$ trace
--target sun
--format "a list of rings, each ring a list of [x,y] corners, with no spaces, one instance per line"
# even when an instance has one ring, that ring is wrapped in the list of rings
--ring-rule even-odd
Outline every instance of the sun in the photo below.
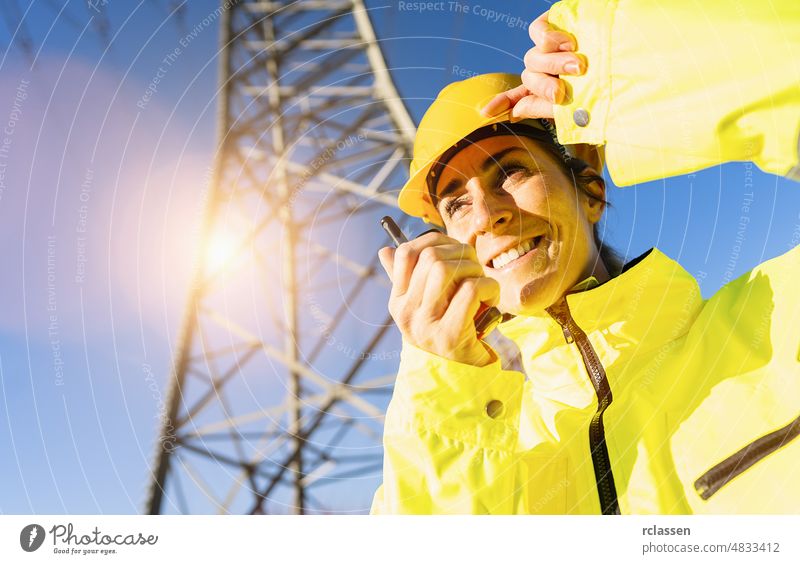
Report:
[[[206,270],[211,274],[220,273],[229,269],[232,265],[233,260],[237,256],[240,244],[238,240],[226,232],[216,232],[211,237],[206,248],[205,259]]]

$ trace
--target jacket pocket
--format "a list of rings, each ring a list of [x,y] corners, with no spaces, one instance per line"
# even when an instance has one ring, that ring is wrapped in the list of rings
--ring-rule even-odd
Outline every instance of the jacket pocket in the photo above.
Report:
[[[728,483],[739,475],[758,462],[776,451],[800,435],[800,416],[786,426],[761,437],[757,439],[711,468],[695,481],[694,487],[702,499],[707,500]]]

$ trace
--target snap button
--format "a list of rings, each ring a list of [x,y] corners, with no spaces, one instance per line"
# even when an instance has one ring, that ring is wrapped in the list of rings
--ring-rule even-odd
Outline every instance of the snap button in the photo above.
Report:
[[[494,419],[498,417],[502,414],[504,407],[503,403],[499,400],[494,399],[488,402],[485,407],[485,410],[488,416]]]
[[[589,114],[587,110],[583,108],[579,108],[574,111],[573,118],[576,125],[580,127],[586,127],[590,120]]]

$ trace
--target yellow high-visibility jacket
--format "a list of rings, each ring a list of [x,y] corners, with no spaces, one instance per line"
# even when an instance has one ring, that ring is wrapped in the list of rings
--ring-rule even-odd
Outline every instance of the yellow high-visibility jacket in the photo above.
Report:
[[[620,513],[800,513],[800,417],[800,292],[796,289],[800,263],[800,246],[728,283],[704,302],[696,279],[655,247],[627,265],[624,273],[589,290],[569,294],[540,316],[520,316],[498,326],[501,333],[518,344],[527,378],[520,372],[501,369],[500,360],[484,368],[451,361],[404,343],[398,377],[386,417],[384,436],[384,482],[375,495],[371,513],[575,513],[579,514]]]
[[[383,482],[374,497],[371,513],[566,513],[573,514],[800,513],[800,297],[800,247],[796,247],[726,284],[711,299],[703,300],[696,279],[655,247],[627,264],[623,273],[604,283],[570,293],[538,316],[519,316],[499,326],[499,331],[518,345],[526,374],[502,369],[500,360],[482,368],[451,361],[404,343],[397,380],[385,421]],[[751,160],[766,171],[798,178],[798,140],[800,136],[800,1],[745,2],[715,1],[558,2],[550,9],[550,21],[574,34],[590,65],[586,77],[569,78],[573,101],[555,112],[561,142],[605,143],[609,169],[616,183],[622,185],[687,172],[729,160]],[[585,128],[573,123],[577,108],[591,117]]]
[[[577,77],[561,76],[568,84],[569,102],[553,107],[559,141],[565,144],[586,143],[605,146],[607,166],[613,180],[619,187],[685,173],[730,161],[752,161],[764,171],[800,180],[800,4],[795,0],[660,0],[567,0],[555,3],[549,11],[549,23],[574,35],[588,64],[586,74]]]

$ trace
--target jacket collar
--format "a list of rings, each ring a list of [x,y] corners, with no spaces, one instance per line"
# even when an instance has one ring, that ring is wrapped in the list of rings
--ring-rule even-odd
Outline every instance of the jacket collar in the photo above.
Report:
[[[584,281],[565,296],[571,314],[575,322],[593,341],[601,339],[606,346],[594,346],[602,362],[610,364],[622,354],[639,353],[656,348],[685,334],[701,308],[703,302],[697,282],[681,265],[654,247],[626,264],[621,274],[598,285],[591,284],[592,277]],[[500,333],[516,343],[522,353],[525,364],[554,348],[567,344],[561,326],[545,311],[538,315],[518,316],[497,326]]]

